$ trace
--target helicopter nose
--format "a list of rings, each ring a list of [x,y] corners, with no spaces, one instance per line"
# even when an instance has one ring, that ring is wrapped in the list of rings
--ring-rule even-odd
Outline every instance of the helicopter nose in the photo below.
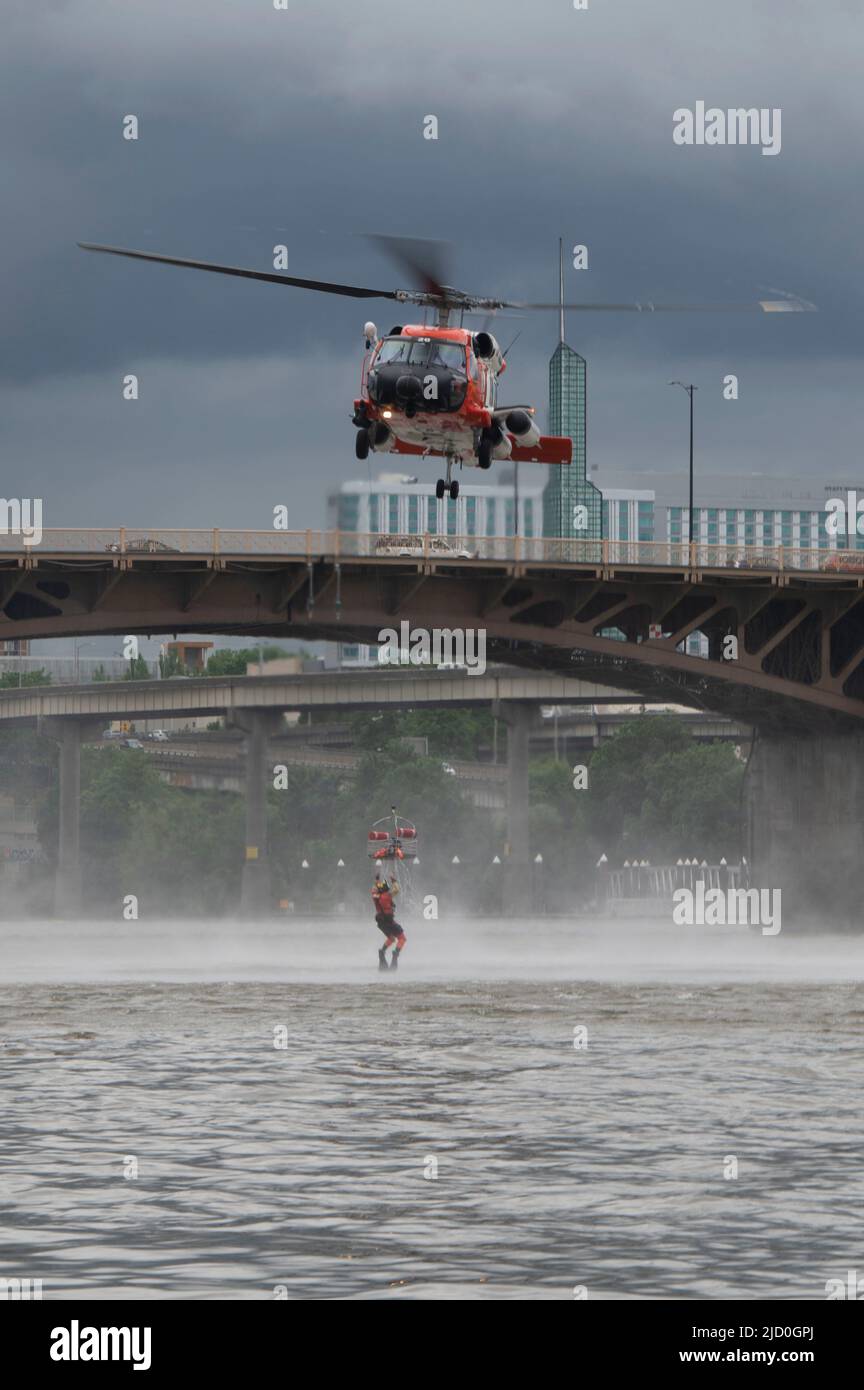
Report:
[[[407,374],[404,374],[398,378],[396,385],[396,391],[398,396],[405,400],[412,401],[418,400],[422,393],[422,383],[419,377]]]

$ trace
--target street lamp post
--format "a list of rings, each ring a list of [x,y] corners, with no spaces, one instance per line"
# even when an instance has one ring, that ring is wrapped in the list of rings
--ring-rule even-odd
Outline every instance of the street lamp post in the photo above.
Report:
[[[694,473],[694,391],[699,388],[693,384],[686,384],[678,380],[667,383],[672,386],[678,385],[689,395],[689,506],[688,543],[691,548],[693,543]]]
[[[74,645],[74,684],[80,684],[80,650],[86,647],[93,647],[94,642],[76,642]]]

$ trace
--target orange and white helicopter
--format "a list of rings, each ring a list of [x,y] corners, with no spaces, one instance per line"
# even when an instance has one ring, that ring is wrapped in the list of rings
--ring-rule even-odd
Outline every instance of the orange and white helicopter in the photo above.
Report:
[[[523,303],[470,294],[443,283],[439,267],[439,242],[378,236],[373,238],[422,284],[419,290],[381,290],[229,266],[91,243],[79,243],[82,249],[361,299],[385,299],[434,311],[434,325],[397,325],[382,337],[371,320],[364,325],[365,351],[359,397],[354,400],[357,457],[364,460],[372,452],[441,456],[446,460],[446,478],[437,480],[436,495],[457,498],[460,484],[451,476],[455,465],[488,469],[494,459],[566,465],[571,463],[572,443],[569,438],[542,435],[533,418],[533,406],[497,404],[498,381],[506,366],[504,353],[486,326],[476,333],[461,326],[465,314],[484,314],[489,318],[502,310],[556,309],[563,316],[564,310],[637,312],[750,309],[771,312],[809,309],[814,306],[793,296],[738,304],[563,303],[563,259],[559,256],[559,301],[546,303]]]
[[[458,497],[459,482],[451,476],[454,463],[488,469],[495,458],[563,465],[571,463],[572,443],[568,437],[543,436],[533,420],[534,407],[497,405],[498,380],[507,364],[497,340],[486,330],[475,332],[439,323],[434,326],[398,326],[381,339],[373,322],[365,325],[367,348],[359,399],[355,399],[356,455],[363,460],[372,451],[444,456],[448,475],[436,483],[436,495]]]

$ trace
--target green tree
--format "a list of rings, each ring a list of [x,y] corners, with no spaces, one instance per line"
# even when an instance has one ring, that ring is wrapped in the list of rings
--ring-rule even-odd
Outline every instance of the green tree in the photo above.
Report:
[[[245,675],[247,661],[248,657],[244,649],[225,649],[210,654],[206,668],[206,675],[211,676],[234,676]]]
[[[399,723],[401,733],[428,737],[430,755],[447,760],[478,761],[481,748],[491,748],[494,734],[494,720],[488,709],[434,709],[428,708],[402,712]]]
[[[142,911],[152,909],[166,914],[217,915],[234,909],[238,903],[244,839],[244,810],[241,797],[233,793],[195,792],[163,786],[158,796],[135,806],[118,855],[118,890],[122,886],[122,894],[135,893]]]
[[[667,859],[694,855],[716,863],[722,856],[732,861],[741,850],[741,800],[744,769],[728,743],[699,744],[693,739],[688,748],[660,762],[640,808],[628,819],[626,829],[632,844],[641,839],[652,847],[654,853]]]
[[[123,676],[123,680],[127,681],[140,680],[146,680],[150,679],[150,671],[147,661],[142,656],[138,655],[130,658]]]
[[[82,872],[88,898],[103,901],[106,893],[115,891],[117,857],[127,837],[137,807],[158,797],[162,789],[158,773],[145,754],[106,745],[96,747],[83,747],[81,763],[81,840]],[[42,848],[51,861],[56,862],[58,831],[58,791],[56,782],[37,810],[37,827]]]
[[[6,689],[20,687],[44,686],[52,684],[52,677],[42,668],[36,668],[28,672],[20,671],[21,672],[8,671],[0,674],[0,688]]]
[[[404,737],[428,737],[429,755],[440,760],[478,761],[482,750],[489,749],[493,740],[494,722],[490,712],[484,709],[423,708],[414,710],[383,709],[373,715],[363,712],[348,716],[347,721],[357,748],[371,750],[381,746],[383,742]]]
[[[588,791],[576,794],[584,796],[592,834],[601,847],[625,855],[651,857],[696,853],[700,858],[736,854],[740,840],[740,798],[744,768],[728,743],[696,744],[686,727],[672,715],[644,716],[626,723],[590,757]]]
[[[283,647],[263,644],[261,648],[255,647],[236,649],[223,648],[210,654],[205,672],[209,676],[228,676],[245,675],[247,664],[257,664],[262,657],[264,661],[274,660],[291,655]]]

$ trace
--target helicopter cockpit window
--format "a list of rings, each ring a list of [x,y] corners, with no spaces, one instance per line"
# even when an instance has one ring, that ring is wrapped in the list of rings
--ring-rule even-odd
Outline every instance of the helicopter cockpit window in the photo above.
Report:
[[[463,344],[439,340],[435,340],[430,345],[429,365],[440,366],[454,370],[465,370],[465,350]]]
[[[410,339],[400,337],[386,339],[382,344],[377,359],[377,363],[407,362],[409,353],[412,343]]]
[[[403,337],[384,339],[375,364],[399,363],[420,366],[435,366],[444,367],[454,370],[465,370],[465,349],[462,343],[456,341],[419,339]]]

